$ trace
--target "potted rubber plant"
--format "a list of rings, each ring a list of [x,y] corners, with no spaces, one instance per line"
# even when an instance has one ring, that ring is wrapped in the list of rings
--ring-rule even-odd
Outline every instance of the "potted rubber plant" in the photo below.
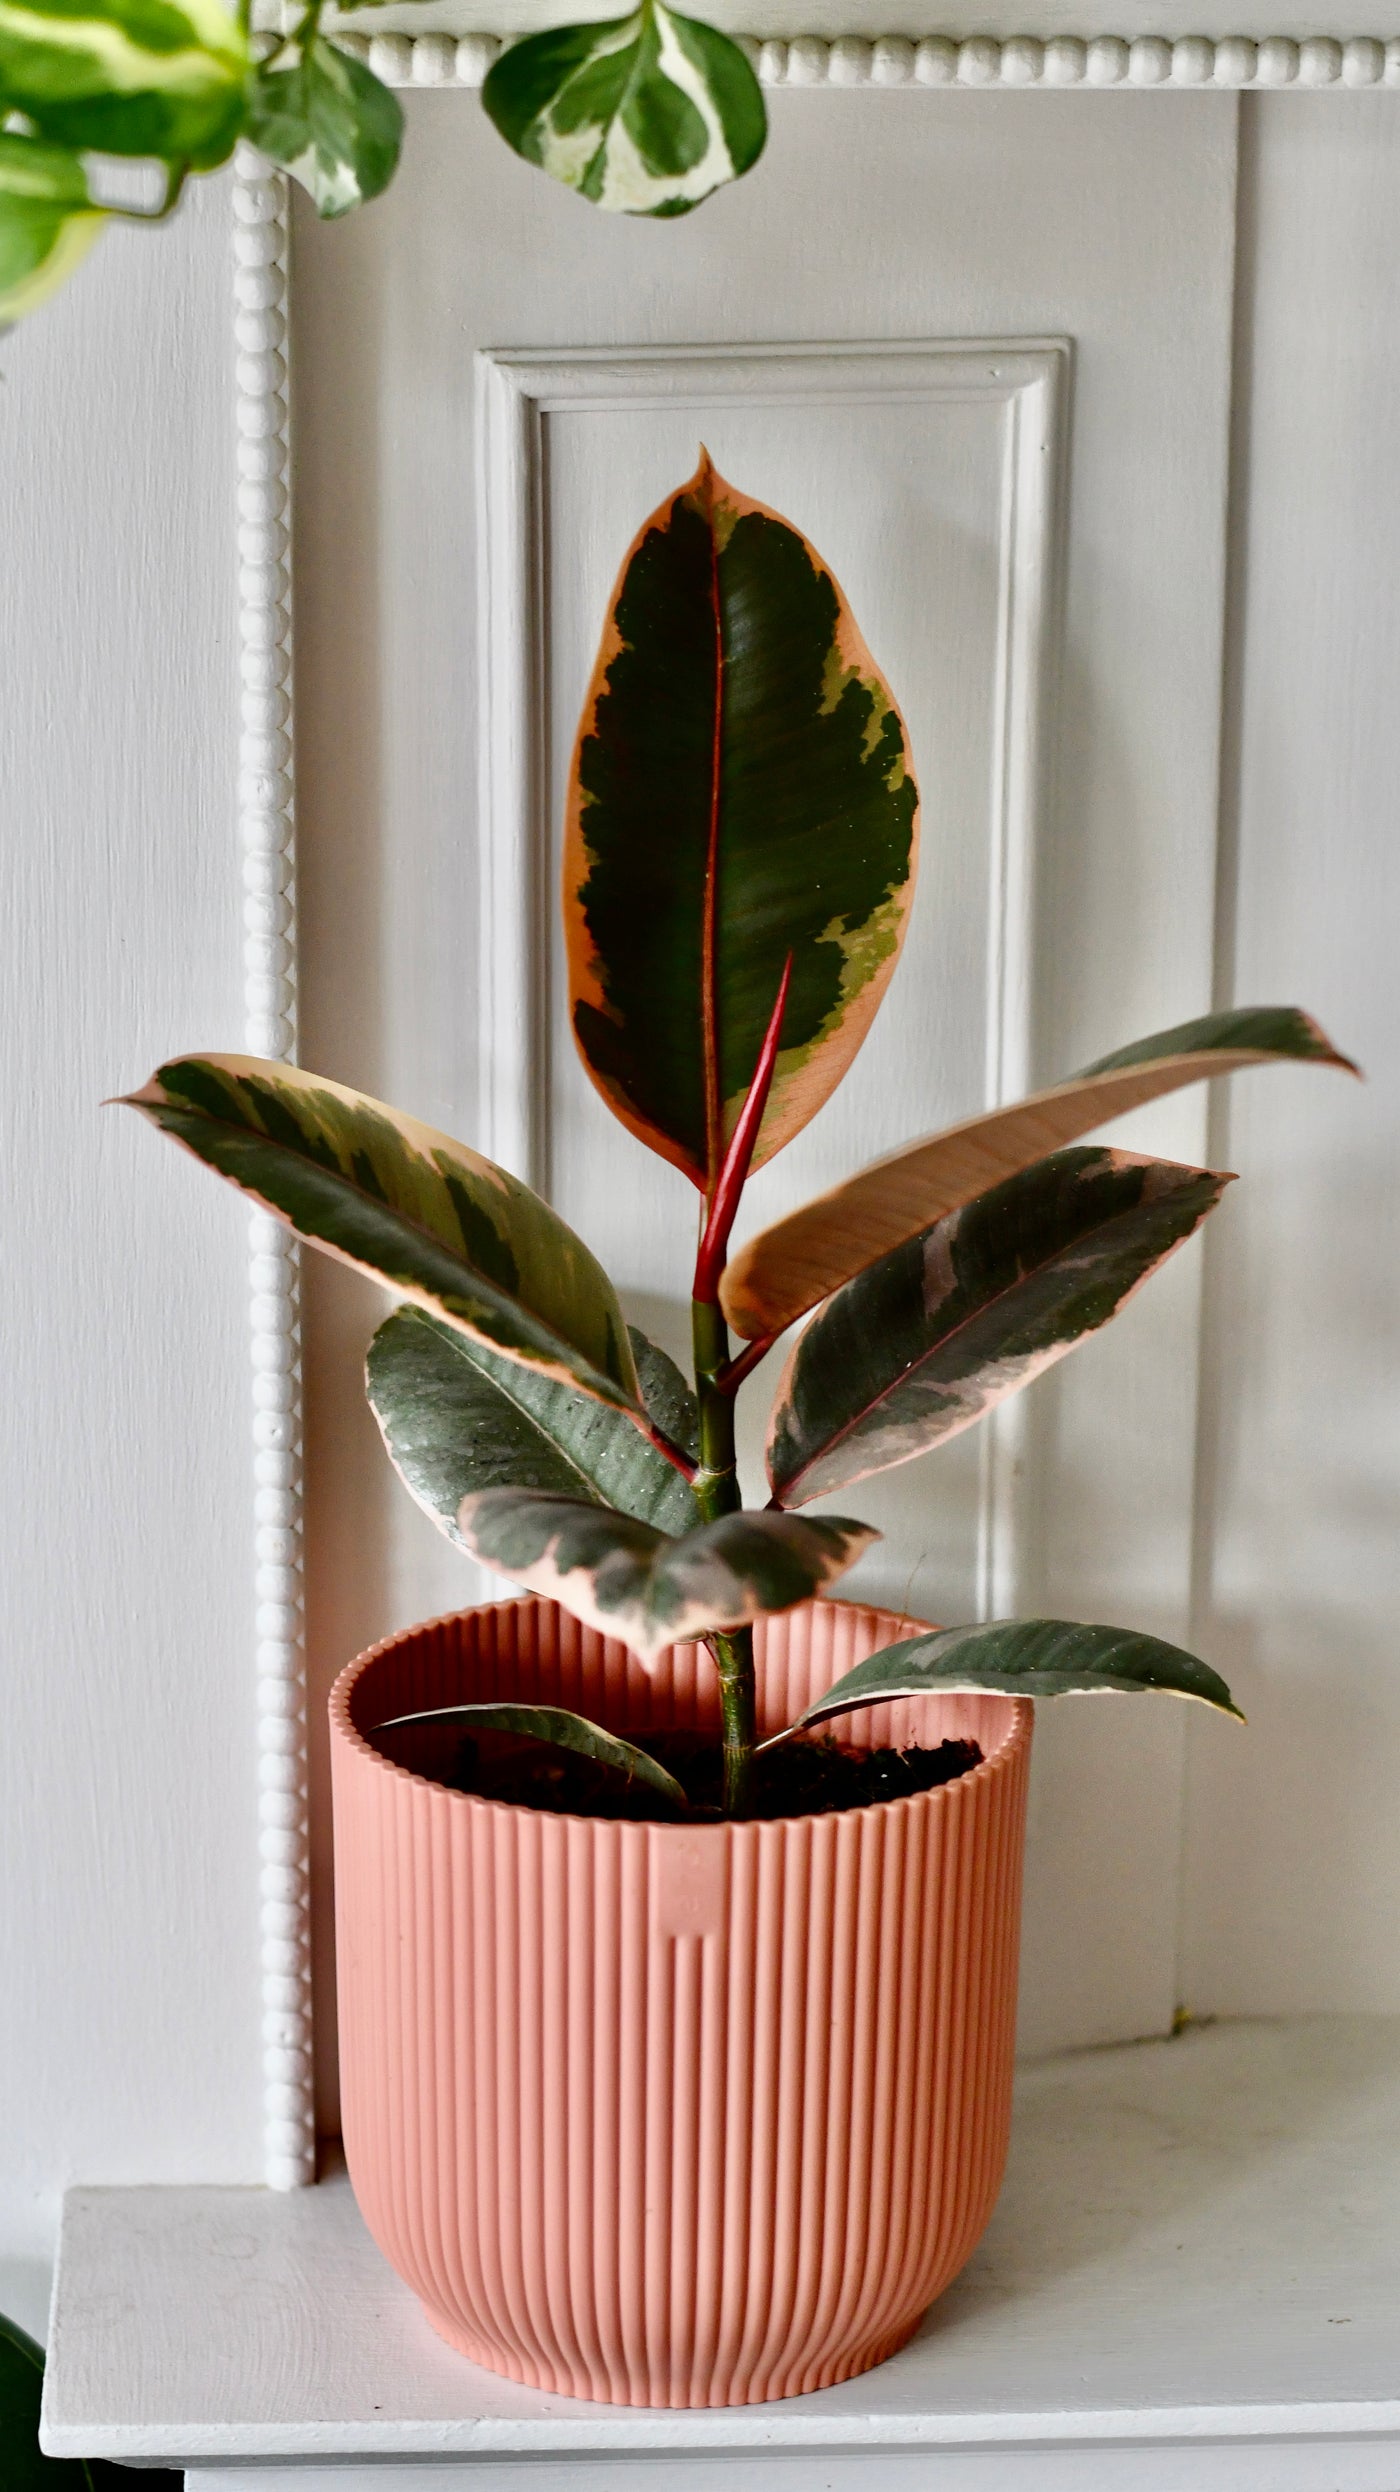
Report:
[[[395,1636],[347,1668],[331,1696],[344,2124],[351,2175],[370,2229],[444,2335],[475,2359],[537,2386],[610,2401],[701,2406],[787,2395],[842,2379],[893,2352],[968,2255],[992,2210],[1007,2145],[1030,1701],[1073,1689],[1162,1690],[1234,1711],[1216,1672],[1177,1647],[1113,1626],[1040,1619],[935,1627],[826,1595],[875,1534],[813,1502],[943,1444],[1104,1324],[1213,1209],[1228,1178],[1082,1140],[1103,1122],[1192,1081],[1260,1062],[1345,1063],[1311,1019],[1290,1007],[1225,1012],[1139,1041],[1030,1099],[916,1140],[729,1251],[745,1181],[819,1111],[860,1047],[895,969],[914,893],[919,809],[905,725],[832,574],[797,528],[726,484],[708,461],[639,530],[614,589],[573,755],[562,898],[575,1039],[607,1107],[696,1189],[692,1380],[633,1328],[589,1248],[517,1178],[408,1116],[311,1073],[227,1055],[166,1063],[130,1104],[309,1242],[387,1283],[399,1302],[368,1348],[368,1391],[392,1461],[443,1531],[525,1592]],[[765,1505],[744,1507],[735,1456],[735,1399],[769,1347],[799,1322],[773,1399]]]

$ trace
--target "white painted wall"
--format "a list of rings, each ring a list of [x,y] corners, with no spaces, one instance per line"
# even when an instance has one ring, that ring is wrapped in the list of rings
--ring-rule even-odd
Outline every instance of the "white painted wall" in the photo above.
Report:
[[[0,1018],[5,1371],[0,1436],[0,2309],[41,2322],[58,2191],[71,2178],[257,2178],[260,2166],[255,1749],[251,1670],[250,1483],[243,1222],[198,1173],[104,1100],[196,1033],[236,1046],[243,1026],[232,741],[237,687],[228,239],[224,198],[201,186],[172,233],[106,240],[79,286],[0,346],[3,593],[0,597]]]
[[[0,349],[6,593],[0,601],[0,981],[9,1391],[0,1420],[6,1740],[0,1746],[0,2303],[35,2323],[57,2192],[67,2178],[256,2178],[259,2166],[255,1795],[242,1217],[196,1172],[96,1103],[178,1045],[239,1042],[241,1006],[234,808],[233,494],[228,259],[219,193],[202,190],[171,235],[109,242],[79,288]],[[406,187],[359,225],[299,232],[299,624],[308,1058],[470,1132],[475,1072],[470,344],[821,333],[821,245],[843,289],[845,334],[945,334],[1070,332],[1079,341],[1068,692],[1055,869],[1067,939],[1050,986],[1065,1062],[1200,1001],[1211,967],[1195,938],[1154,988],[1184,886],[1208,935],[1217,717],[1204,697],[1220,630],[1233,209],[1230,98],[780,97],[796,188],[791,219],[759,224],[744,192],[692,222],[714,266],[677,300],[646,226],[598,242],[586,212],[504,160],[466,97],[415,97]],[[1296,96],[1243,103],[1236,419],[1218,992],[1308,1001],[1372,1067],[1367,1092],[1298,1073],[1241,1083],[1216,1145],[1243,1174],[1210,1248],[1193,1544],[1190,1371],[1148,1492],[1124,1470],[1114,1530],[1065,1504],[1036,1564],[1067,1605],[1091,1589],[1123,1613],[1171,1617],[1191,1575],[1201,1645],[1238,1680],[1253,1729],[1066,1709],[1047,1730],[1042,1815],[1032,1948],[1045,2039],[1059,1999],[1120,2031],[1160,2022],[1177,1996],[1199,2011],[1400,2005],[1395,1244],[1400,1177],[1393,828],[1400,484],[1389,447],[1400,383],[1390,259],[1400,218],[1400,100]],[[373,1301],[345,1277],[321,1274],[312,1302],[312,1625],[323,1679],[367,1632],[462,1596],[459,1562],[394,1499],[353,1372]],[[1189,1286],[1091,1353],[1048,1433],[1108,1494],[1117,1446],[1143,1447],[1142,1395],[1194,1312]],[[1147,825],[1168,824],[1151,899],[1130,875],[1102,910],[1093,957],[1134,919],[1132,993],[1087,984],[1085,926],[1067,900],[1118,810]],[[902,296],[820,181],[821,142],[867,115],[912,275]],[[738,301],[716,242],[725,220],[756,237],[766,295]],[[1198,549],[1143,595],[1164,508]],[[1129,1393],[1097,1446],[1092,1359]]]

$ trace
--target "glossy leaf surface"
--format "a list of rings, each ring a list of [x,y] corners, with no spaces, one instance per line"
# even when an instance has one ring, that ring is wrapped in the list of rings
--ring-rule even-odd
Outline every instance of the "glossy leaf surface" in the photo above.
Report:
[[[915,1694],[975,1690],[1040,1699],[1073,1692],[1165,1692],[1198,1700],[1241,1719],[1224,1681],[1206,1663],[1167,1642],[1128,1629],[1055,1620],[996,1622],[935,1631],[903,1641],[861,1661],[800,1716],[793,1729],[806,1729],[856,1709]]]
[[[655,1426],[690,1459],[698,1461],[700,1453],[700,1423],[695,1393],[678,1366],[665,1351],[632,1324],[627,1327],[636,1366],[643,1406]]]
[[[43,136],[64,145],[122,155],[160,157],[206,169],[226,159],[243,124],[247,44],[236,17],[214,0],[103,0],[89,7],[83,0],[0,0],[0,104],[29,116]]]
[[[368,1395],[392,1461],[418,1503],[451,1538],[463,1542],[456,1518],[465,1497],[503,1485],[593,1500],[670,1532],[683,1533],[699,1521],[699,1512],[685,1478],[621,1411],[485,1348],[480,1342],[416,1309],[403,1309],[383,1323],[370,1345],[366,1365]]]
[[[834,1296],[799,1337],[780,1383],[769,1436],[769,1474],[779,1504],[792,1506],[919,1455],[970,1425],[1105,1323],[1153,1270],[1191,1234],[1230,1182],[1220,1174],[1086,1146],[1057,1154],[988,1192],[880,1260]]]
[[[376,1727],[381,1730],[423,1722],[460,1723],[467,1729],[490,1729],[527,1736],[583,1755],[618,1772],[627,1779],[643,1782],[684,1808],[687,1804],[684,1788],[655,1760],[640,1749],[588,1719],[566,1709],[499,1702],[484,1702],[439,1708],[398,1716]]]
[[[455,1140],[362,1094],[281,1063],[221,1055],[175,1059],[127,1102],[312,1244],[372,1276],[512,1359],[623,1408],[636,1406],[637,1379],[625,1323],[610,1281],[583,1243],[532,1190]]]
[[[1190,1083],[1259,1063],[1314,1062],[1356,1071],[1310,1017],[1290,1007],[1257,1007],[1216,1014],[1163,1031],[1103,1059],[1052,1088],[904,1147],[764,1230],[735,1252],[720,1287],[728,1322],[744,1337],[757,1339],[779,1332],[881,1255],[993,1185],[1109,1120]]]
[[[280,165],[309,193],[323,219],[338,218],[383,191],[393,176],[401,150],[404,114],[396,96],[364,65],[318,35],[294,65],[284,69],[256,72],[250,83],[248,135],[263,152]]]
[[[608,22],[567,25],[529,36],[507,48],[492,67],[483,86],[483,106],[514,151],[604,209],[639,215],[668,216],[684,213],[754,164],[766,140],[766,110],[755,73],[738,45],[709,25],[662,5],[662,0],[646,0],[634,13]]]
[[[583,1622],[626,1642],[648,1667],[667,1646],[792,1607],[841,1575],[878,1534],[866,1525],[835,1517],[807,1518],[767,1513],[735,1513],[671,1539],[649,1525],[575,1498],[496,1488],[465,1498],[457,1519],[461,1538],[474,1556],[527,1589],[553,1599]]]
[[[761,1165],[809,1120],[834,1088],[862,1040],[893,972],[912,896],[918,808],[904,726],[837,585],[812,546],[790,523],[728,486],[705,457],[696,476],[648,519],[624,559],[574,750],[565,841],[564,910],[575,1035],[590,1075],[624,1125],[709,1191],[753,1078],[789,953],[794,957],[776,1066],[752,1164]]]
[[[92,204],[83,164],[70,150],[18,134],[0,132],[0,329],[12,324],[40,305],[76,268],[102,229],[104,214]]]

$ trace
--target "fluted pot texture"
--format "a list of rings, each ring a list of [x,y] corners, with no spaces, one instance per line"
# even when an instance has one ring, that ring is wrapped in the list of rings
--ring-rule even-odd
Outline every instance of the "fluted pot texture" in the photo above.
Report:
[[[841,1814],[685,1827],[557,1816],[449,1791],[432,1774],[460,1733],[426,1728],[386,1735],[394,1763],[365,1734],[397,1711],[500,1696],[571,1706],[630,1734],[717,1722],[713,1670],[702,1648],[677,1646],[649,1677],[629,1653],[543,1600],[524,1598],[447,1617],[377,1645],[340,1675],[331,1700],[343,2122],[351,2180],[371,2234],[444,2337],[475,2362],[541,2389],[621,2404],[701,2408],[783,2398],[844,2380],[894,2353],[970,2255],[991,2213],[1004,2165],[1010,2108],[1024,1818],[1033,1708],[1006,1698],[968,1694],[902,1700],[843,1721],[840,1736],[863,1745],[976,1738],[984,1761],[947,1787]],[[758,1627],[761,1724],[776,1731],[864,1655],[910,1631],[910,1621],[854,1603],[819,1600]]]

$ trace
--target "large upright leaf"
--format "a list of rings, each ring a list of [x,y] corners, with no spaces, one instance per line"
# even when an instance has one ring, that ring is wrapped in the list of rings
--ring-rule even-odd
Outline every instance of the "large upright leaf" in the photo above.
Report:
[[[653,0],[644,0],[634,14],[602,23],[567,25],[526,37],[503,52],[486,78],[482,102],[499,131],[516,152],[604,209],[661,217],[683,213],[754,164],[766,140],[766,111],[756,76],[740,47],[714,28]]]
[[[628,1643],[648,1668],[671,1643],[738,1626],[796,1605],[842,1574],[879,1534],[867,1525],[837,1517],[806,1518],[770,1513],[734,1513],[673,1539],[641,1521],[573,1497],[500,1487],[467,1496],[458,1512],[459,1535],[472,1554],[522,1586],[556,1601],[583,1622]]]
[[[0,131],[0,329],[12,324],[37,307],[66,280],[88,251],[105,221],[103,212],[92,203],[82,162],[71,151],[24,135]]]
[[[914,1457],[964,1429],[1106,1322],[1154,1269],[1191,1234],[1230,1182],[1227,1176],[1088,1146],[1056,1154],[988,1192],[874,1264],[834,1296],[800,1336],[786,1365],[770,1425],[768,1464],[777,1504],[793,1506]]]
[[[368,1396],[395,1466],[416,1499],[451,1538],[463,1542],[456,1518],[465,1497],[485,1488],[510,1486],[596,1500],[672,1533],[683,1533],[701,1520],[686,1479],[622,1412],[493,1351],[417,1309],[402,1309],[386,1320],[370,1344],[366,1365]]]
[[[321,36],[315,36],[289,68],[255,70],[249,84],[248,136],[264,153],[287,170],[311,196],[322,219],[336,218],[383,192],[394,174],[401,149],[404,119],[399,99],[363,64]]]
[[[1164,1692],[1195,1699],[1242,1719],[1225,1683],[1206,1662],[1158,1638],[1114,1627],[1044,1619],[996,1622],[932,1631],[897,1643],[861,1661],[808,1708],[790,1728],[796,1732],[877,1703],[920,1694],[972,1690],[1042,1699],[1072,1692]]]
[[[0,0],[0,109],[17,109],[30,118],[43,136],[72,147],[123,155],[160,157],[205,169],[226,159],[242,126],[248,41],[236,16],[215,0]]]
[[[646,521],[622,566],[579,730],[570,785],[564,869],[564,906],[575,1035],[591,1076],[624,1124],[708,1191],[752,1079],[789,953],[793,962],[777,1064],[753,1164],[769,1159],[820,1108],[860,1045],[894,968],[912,895],[918,809],[904,726],[838,587],[812,546],[790,523],[728,486],[705,455],[695,477]]]
[[[361,1093],[283,1064],[229,1054],[173,1059],[127,1101],[212,1168],[330,1255],[370,1274],[497,1351],[623,1409],[636,1408],[638,1385],[630,1341],[612,1283],[581,1240],[531,1189],[453,1139]]]
[[[1357,1071],[1309,1016],[1291,1007],[1254,1007],[1218,1013],[1168,1029],[1106,1057],[1050,1089],[904,1146],[760,1232],[732,1255],[721,1284],[721,1302],[730,1325],[747,1339],[780,1332],[875,1259],[995,1183],[1113,1118],[1190,1083],[1255,1064],[1306,1060]]]

